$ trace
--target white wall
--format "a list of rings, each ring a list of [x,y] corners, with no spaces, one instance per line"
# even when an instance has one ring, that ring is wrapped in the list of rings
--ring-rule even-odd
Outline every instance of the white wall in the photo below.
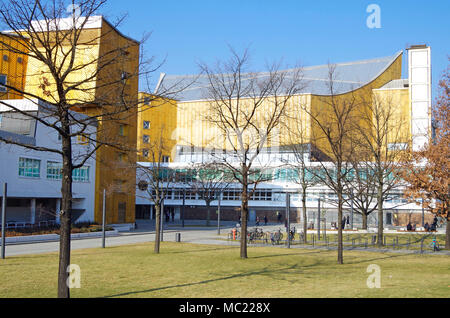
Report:
[[[47,161],[62,162],[61,156],[55,153],[38,151],[27,149],[21,146],[6,144],[0,141],[0,186],[7,182],[8,188],[8,198],[41,198],[56,199],[61,198],[61,180],[55,180],[47,179]],[[95,158],[91,158],[86,162],[85,166],[89,166],[89,182],[73,182],[73,198],[77,199],[74,208],[86,210],[82,216],[76,221],[94,221],[95,179]],[[52,148],[61,149],[61,143],[58,139],[58,135],[55,130],[46,126],[39,122],[36,127],[35,140],[37,146]],[[19,176],[19,158],[21,157],[40,160],[40,178],[32,178]],[[73,150],[74,156],[87,151],[89,146],[84,146],[77,144],[76,138],[73,138]],[[97,127],[89,126],[90,132],[95,133]],[[13,213],[14,209],[6,212]]]

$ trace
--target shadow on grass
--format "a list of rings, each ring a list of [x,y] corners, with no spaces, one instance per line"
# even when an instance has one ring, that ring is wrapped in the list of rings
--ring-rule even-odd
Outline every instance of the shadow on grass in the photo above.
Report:
[[[278,268],[272,269],[266,268],[262,270],[250,272],[236,274],[228,276],[222,277],[196,282],[166,286],[155,288],[143,290],[133,291],[116,294],[103,297],[106,298],[110,298],[127,296],[140,294],[144,293],[148,293],[176,288],[180,288],[206,284],[216,282],[224,281],[246,277],[258,275],[267,275],[276,277],[280,279],[281,275],[286,273],[293,274],[302,274],[302,268],[312,267],[320,265],[320,263],[316,263],[308,265],[300,266],[296,264],[283,268]],[[292,273],[292,271],[297,271],[296,273]]]

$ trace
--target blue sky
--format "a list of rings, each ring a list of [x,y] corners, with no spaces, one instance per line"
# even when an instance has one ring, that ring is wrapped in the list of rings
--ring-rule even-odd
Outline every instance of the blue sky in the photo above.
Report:
[[[137,0],[122,1],[110,0],[100,13],[112,21],[122,14],[127,14],[127,18],[119,29],[126,35],[139,40],[145,32],[152,32],[152,36],[145,44],[146,52],[160,59],[168,58],[159,71],[171,74],[189,74],[198,73],[197,61],[212,63],[217,59],[222,60],[229,57],[228,44],[239,50],[250,47],[252,66],[254,70],[264,70],[266,63],[280,60],[289,65],[299,64],[305,66],[359,60],[392,55],[412,44],[428,44],[432,49],[433,98],[436,97],[436,87],[443,71],[448,65],[447,57],[450,53],[449,35],[450,27],[450,1],[380,0],[364,1],[348,0],[344,1],[258,0],[165,0],[161,1]],[[377,4],[380,8],[381,28],[367,28],[366,21],[369,15],[365,9],[371,4]],[[407,76],[405,56],[403,77]]]

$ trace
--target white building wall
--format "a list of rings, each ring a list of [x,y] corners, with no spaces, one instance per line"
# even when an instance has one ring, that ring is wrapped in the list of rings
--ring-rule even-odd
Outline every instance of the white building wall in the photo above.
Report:
[[[50,199],[61,199],[61,180],[53,180],[47,178],[47,163],[50,161],[62,163],[62,159],[59,154],[50,152],[44,152],[32,150],[16,145],[7,144],[0,141],[0,185],[7,183],[8,189],[7,194],[9,198],[14,198],[37,199],[41,198]],[[76,222],[94,221],[95,183],[95,158],[91,158],[86,162],[85,166],[89,166],[89,182],[73,182],[73,196],[74,200],[73,209],[84,209],[85,211]],[[61,149],[61,141],[58,140],[58,134],[55,130],[44,125],[38,122],[36,126],[35,135],[35,140],[36,146],[40,146],[57,149]],[[40,160],[40,174],[39,178],[35,178],[19,176],[19,159],[20,157]],[[24,209],[11,207],[7,212],[7,219],[22,222],[21,220],[25,218]],[[76,138],[73,138],[73,150],[74,156],[85,152],[93,146],[86,146],[78,144]],[[29,212],[30,210],[29,219],[25,222],[31,222],[33,218],[30,205]],[[87,130],[95,134],[96,127],[91,126]],[[4,105],[0,111],[6,110]],[[25,107],[32,107],[29,104]]]

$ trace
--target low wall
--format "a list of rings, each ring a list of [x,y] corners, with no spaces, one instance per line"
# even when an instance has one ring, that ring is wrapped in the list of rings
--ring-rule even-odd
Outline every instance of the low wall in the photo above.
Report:
[[[37,235],[25,236],[5,237],[6,243],[21,243],[32,242],[59,241],[60,236],[57,234],[48,234],[44,235]],[[79,233],[71,234],[71,239],[83,238],[87,238],[102,237],[102,232]],[[106,231],[105,234],[107,236],[113,236],[118,235],[118,230],[113,230],[111,231]]]

